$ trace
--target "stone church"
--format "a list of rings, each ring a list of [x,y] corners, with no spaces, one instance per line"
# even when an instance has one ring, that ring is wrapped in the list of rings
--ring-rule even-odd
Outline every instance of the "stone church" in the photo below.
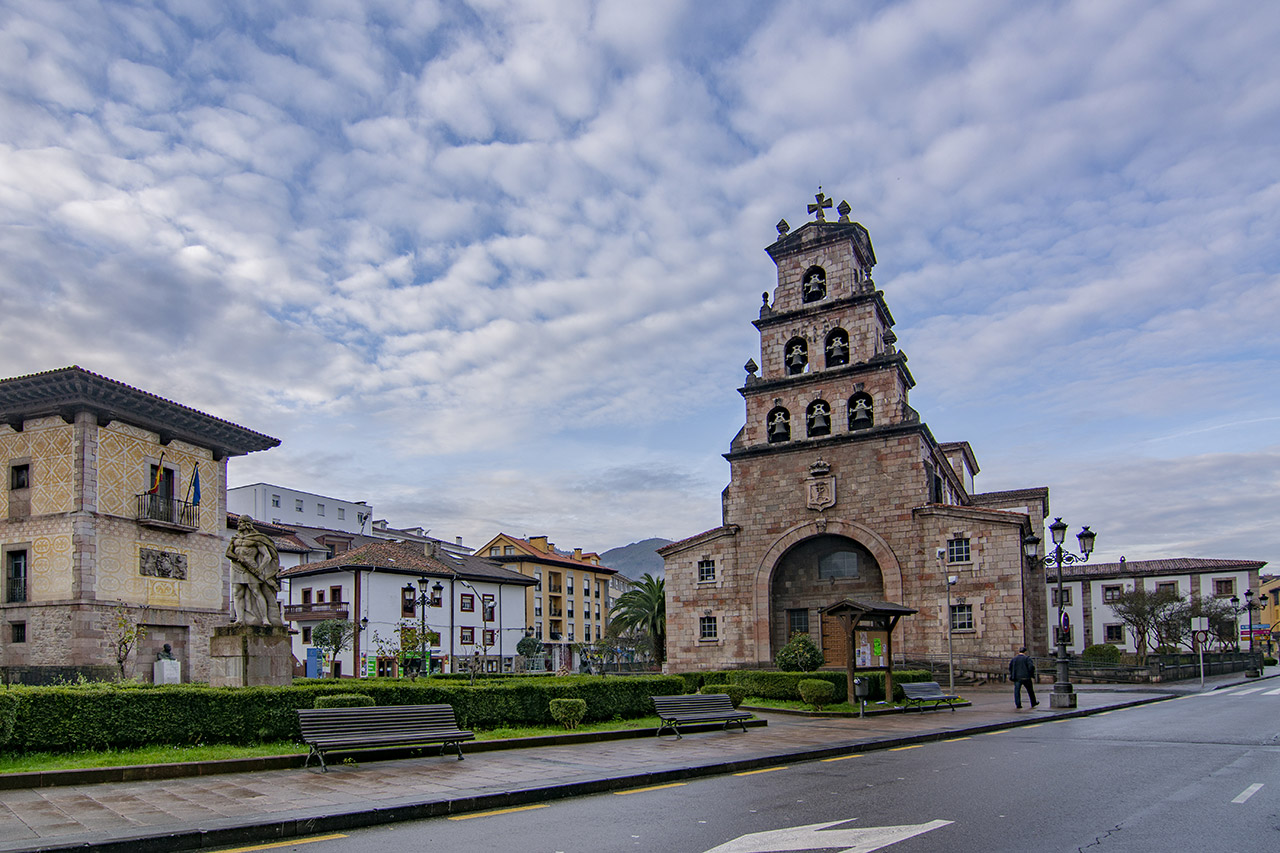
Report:
[[[674,671],[767,666],[792,633],[807,632],[823,648],[828,665],[844,666],[848,652],[836,619],[822,611],[846,600],[886,603],[918,611],[901,619],[891,636],[894,656],[947,655],[949,623],[955,653],[1007,659],[1021,644],[1040,654],[1047,653],[1044,568],[1023,556],[1023,540],[1034,534],[1043,542],[1049,490],[1044,487],[975,494],[978,464],[969,442],[939,443],[907,398],[915,382],[897,342],[886,298],[871,279],[876,260],[867,228],[849,219],[850,206],[840,203],[837,222],[825,219],[832,202],[820,193],[808,208],[814,219],[792,232],[785,220],[778,223],[778,239],[766,249],[777,267],[777,288],[764,296],[755,325],[760,335],[760,363],[747,362],[743,395],[747,421],[729,446],[730,482],[722,494],[722,525],[662,548],[666,572],[669,668]]]

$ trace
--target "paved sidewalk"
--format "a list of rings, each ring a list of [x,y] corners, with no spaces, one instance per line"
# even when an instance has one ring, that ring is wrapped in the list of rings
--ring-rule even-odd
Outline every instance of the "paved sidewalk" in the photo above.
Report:
[[[333,765],[329,773],[296,769],[0,791],[0,853],[35,850],[174,851],[276,840],[390,822],[505,807],[917,743],[1070,716],[1076,717],[1199,691],[1199,681],[1165,686],[1111,688],[1079,687],[1078,710],[1057,712],[1048,708],[1049,685],[1041,685],[1041,706],[1014,710],[1009,688],[962,688],[971,707],[860,718],[816,718],[766,713],[767,727],[688,734],[681,740],[651,737],[547,747],[472,752],[464,762],[447,756],[367,762],[355,766]],[[1208,679],[1206,690],[1242,683],[1238,675]]]

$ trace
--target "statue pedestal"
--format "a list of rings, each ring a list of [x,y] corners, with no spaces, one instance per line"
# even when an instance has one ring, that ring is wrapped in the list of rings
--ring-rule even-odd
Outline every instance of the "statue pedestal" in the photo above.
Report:
[[[292,657],[290,637],[288,628],[271,626],[254,626],[233,624],[216,628],[210,642],[211,666],[210,686],[282,686],[292,683]]]
[[[153,684],[181,684],[181,662],[175,659],[158,659],[153,664]]]

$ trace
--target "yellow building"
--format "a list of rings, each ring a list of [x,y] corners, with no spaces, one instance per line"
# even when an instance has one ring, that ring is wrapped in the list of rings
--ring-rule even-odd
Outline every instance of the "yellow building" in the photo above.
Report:
[[[500,561],[504,568],[535,578],[539,582],[526,592],[526,623],[546,648],[550,669],[575,668],[579,658],[572,650],[573,644],[594,642],[600,638],[606,628],[610,604],[609,581],[617,572],[600,564],[598,554],[575,549],[571,555],[559,553],[544,535],[525,540],[501,533],[475,551],[475,555]]]
[[[0,673],[6,680],[38,683],[82,675],[106,679],[119,673],[114,637],[118,621],[144,626],[146,632],[127,662],[128,673],[150,681],[152,664],[166,643],[180,664],[183,681],[209,679],[209,639],[215,626],[228,622],[229,566],[226,559],[226,459],[276,446],[280,441],[77,367],[0,380],[0,454],[5,488],[0,494],[0,563],[4,571],[0,594]]]
[[[1270,637],[1263,641],[1263,646],[1269,656],[1275,656],[1280,647],[1280,575],[1274,576],[1264,576],[1260,577],[1259,593],[1267,598],[1257,622],[1269,627]]]

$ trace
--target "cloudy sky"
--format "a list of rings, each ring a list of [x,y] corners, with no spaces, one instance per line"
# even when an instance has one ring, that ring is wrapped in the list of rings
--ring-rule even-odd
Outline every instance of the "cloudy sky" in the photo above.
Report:
[[[798,227],[819,185],[869,229],[879,261],[876,271],[918,384],[911,401],[940,441],[969,440],[980,462],[979,491],[1049,485],[1054,514],[1098,530],[1098,557],[1204,556],[1280,560],[1280,240],[1280,8],[1259,2],[778,2],[507,2],[184,0],[100,3],[0,0],[0,376],[76,364],[281,438],[281,448],[231,461],[232,485],[266,481],[374,505],[378,516],[476,546],[500,530],[600,551],[653,535],[678,539],[717,525],[729,442],[743,421],[742,364],[760,353],[752,320],[776,273],[765,251],[780,217]]]

